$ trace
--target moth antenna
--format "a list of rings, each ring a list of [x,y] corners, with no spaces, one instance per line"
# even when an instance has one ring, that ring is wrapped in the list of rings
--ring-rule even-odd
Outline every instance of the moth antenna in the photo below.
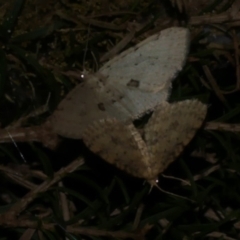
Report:
[[[90,34],[90,24],[89,22],[87,29],[87,40],[84,52],[83,61],[82,66],[83,64],[83,72],[85,72],[85,63],[88,47],[88,45],[89,41],[88,41]]]
[[[86,58],[88,47],[90,32],[90,24],[88,24],[87,31],[87,40],[86,45],[84,51],[82,66],[82,71],[80,76],[82,80],[85,80],[85,76],[87,72],[85,68],[85,64]]]
[[[88,25],[87,40],[84,52],[83,61],[82,66],[83,64],[83,71],[81,75],[81,78],[83,79],[85,78],[85,74],[88,72],[85,70],[85,64],[86,58],[88,47],[89,41],[88,41],[90,34],[90,26],[91,24]],[[98,63],[95,56],[91,50],[91,54],[93,58],[97,68],[98,71],[99,68]]]
[[[155,187],[160,191],[169,195],[171,195],[179,198],[193,202],[195,202],[195,201],[186,197],[184,197],[180,195],[172,193],[163,189],[159,187],[156,181],[153,182],[153,181],[150,182],[151,188],[151,190],[154,186]]]
[[[180,181],[180,182],[185,184],[189,186],[190,186],[190,183],[187,181],[183,179],[175,177],[162,174],[160,175],[163,177],[169,179]]]

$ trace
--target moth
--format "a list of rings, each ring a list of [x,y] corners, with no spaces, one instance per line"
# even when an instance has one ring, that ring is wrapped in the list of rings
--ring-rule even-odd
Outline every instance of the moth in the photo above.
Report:
[[[114,118],[120,122],[131,122],[146,113],[153,110],[162,102],[167,100],[171,87],[171,83],[185,63],[189,45],[189,33],[188,29],[179,27],[173,27],[164,30],[154,35],[149,37],[135,46],[123,52],[105,64],[97,73],[86,76],[85,81],[76,87],[66,96],[52,115],[50,119],[54,132],[65,137],[77,139],[81,139],[84,131],[92,122],[97,121],[101,119]]]
[[[67,138],[78,139],[82,139],[83,133],[89,125],[96,121],[103,119],[115,119],[120,122],[130,124],[137,119],[146,113],[154,110],[158,105],[167,100],[171,89],[171,83],[185,63],[189,45],[189,33],[188,29],[179,27],[171,27],[149,37],[135,46],[123,52],[102,66],[97,73],[86,75],[84,81],[73,89],[60,103],[54,112],[42,126],[22,129],[11,129],[10,135],[14,137],[14,141],[41,141],[46,147],[55,148],[58,142],[57,134]],[[0,141],[3,142],[9,141],[9,133],[4,130],[0,132]]]
[[[96,74],[88,75],[83,83],[74,88],[63,100],[50,118],[51,127],[55,133],[70,138],[82,139],[89,148],[108,162],[136,177],[143,178],[152,185],[156,185],[157,178],[180,153],[193,137],[200,126],[206,114],[207,106],[196,100],[191,100],[170,104],[166,102],[171,89],[171,83],[185,63],[189,45],[189,31],[185,28],[173,27],[164,30],[148,38],[134,47],[125,51],[105,64]],[[132,121],[153,110],[153,115],[141,133],[133,126]]]
[[[145,179],[153,186],[157,186],[158,175],[164,171],[178,156],[193,137],[202,124],[207,112],[207,106],[197,100],[187,100],[170,104],[166,102],[160,104],[155,110],[153,114],[141,133],[131,124],[128,125],[114,118],[103,119],[95,122],[87,128],[83,135],[83,139],[85,143],[91,151],[102,157],[107,162],[114,165],[132,175],[136,177]]]
[[[170,104],[166,102],[170,91],[172,82],[185,63],[189,45],[189,31],[185,28],[173,27],[164,30],[148,38],[134,47],[127,50],[106,63],[97,73],[88,75],[83,83],[74,88],[63,100],[50,118],[51,127],[55,133],[70,138],[82,139],[89,148],[110,163],[126,171],[134,176],[146,179],[153,186],[156,182],[157,176],[170,164],[188,143],[201,125],[206,113],[206,106],[195,100],[191,100]],[[141,134],[133,125],[132,121],[151,111],[155,111]]]

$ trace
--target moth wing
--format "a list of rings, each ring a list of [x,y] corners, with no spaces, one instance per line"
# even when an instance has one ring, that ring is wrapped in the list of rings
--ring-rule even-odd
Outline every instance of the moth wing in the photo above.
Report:
[[[91,75],[85,82],[80,84],[67,94],[67,95],[60,103],[50,118],[52,125],[54,131],[60,135],[71,138],[76,139],[81,139],[84,131],[92,122],[111,117],[124,121],[132,118],[131,112],[129,111],[127,107],[122,104],[119,99],[122,97],[121,93],[113,88],[111,89],[107,88],[97,75]],[[127,105],[130,106],[130,103]]]
[[[115,119],[106,119],[94,123],[84,132],[83,139],[84,142],[89,149],[109,163],[114,165],[132,175],[136,177],[143,178],[147,178],[148,174],[148,170],[152,170],[148,167],[149,157],[150,157],[145,144],[140,135],[133,125],[125,125]]]
[[[105,64],[99,71],[109,79],[109,82],[114,82],[118,84],[121,84],[127,87],[132,88],[136,87],[144,91],[155,92],[164,89],[165,85],[174,78],[181,69],[185,63],[189,45],[189,32],[186,28],[176,27],[168,28],[160,32],[149,37],[135,46],[126,50]]]
[[[166,103],[161,104],[156,110],[145,127],[144,132],[144,138],[149,150],[153,155],[151,166],[158,174],[162,172],[167,168],[169,164],[173,162],[177,156],[181,153],[185,146],[188,144],[202,124],[207,112],[207,106],[196,100],[187,100],[185,101],[177,102],[172,104]]]
[[[60,103],[50,118],[54,132],[55,132],[62,136],[75,139],[81,139],[83,132],[92,122],[108,118],[115,118],[120,121],[129,122],[138,117],[136,105],[129,97],[126,91],[126,89],[107,86],[105,82],[101,77],[101,75],[96,74],[86,77],[84,82],[78,85],[71,91],[67,95]],[[151,110],[151,107],[156,103],[148,102],[148,106],[145,110],[145,112]],[[137,95],[134,97],[141,99],[138,104],[141,105],[141,100],[148,101],[141,95]],[[162,93],[161,95],[153,97],[156,102],[163,97]]]
[[[107,80],[107,84],[112,88],[117,87],[123,94],[122,102],[130,102],[133,104],[134,118],[135,119],[143,114],[148,110],[152,110],[160,103],[167,99],[170,91],[172,79],[174,79],[185,63],[189,45],[189,31],[185,28],[173,27],[164,30],[150,37],[131,48],[123,52],[105,64],[99,71]]]
[[[82,138],[83,131],[94,121],[111,117],[115,118],[120,121],[129,122],[154,109],[160,103],[167,99],[171,84],[171,80],[182,67],[186,56],[188,36],[188,31],[183,28],[170,28],[163,31],[150,37],[133,48],[124,52],[117,57],[107,63],[97,74],[88,76],[85,82],[74,88],[63,100],[50,118],[54,131],[62,136],[72,138]],[[140,85],[136,84],[139,79]]]

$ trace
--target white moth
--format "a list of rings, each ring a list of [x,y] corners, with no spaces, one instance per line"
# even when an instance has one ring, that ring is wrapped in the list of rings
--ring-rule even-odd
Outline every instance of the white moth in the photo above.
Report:
[[[157,186],[158,175],[164,171],[178,156],[193,137],[201,125],[206,115],[207,110],[207,106],[196,100],[187,100],[170,104],[166,102],[159,105],[155,110],[153,114],[141,133],[131,124],[127,125],[115,119],[106,119],[95,122],[87,128],[83,137],[84,142],[92,151],[100,156],[109,163],[114,165],[132,175],[136,177],[143,178],[149,182],[153,186]]]
[[[145,179],[153,186],[157,186],[156,181],[159,173],[163,172],[176,158],[193,137],[205,118],[207,106],[196,100],[188,100],[171,104],[167,103],[172,81],[185,64],[189,42],[189,31],[184,28],[174,27],[162,31],[148,38],[134,47],[122,53],[108,62],[95,74],[88,77],[84,83],[76,87],[61,103],[52,117],[53,126],[56,132],[63,136],[73,138],[82,138],[91,151],[99,155],[106,161],[134,176]],[[147,112],[154,110],[153,114],[141,133],[135,128],[132,122]]]
[[[97,73],[87,77],[85,82],[74,88],[64,99],[60,104],[50,119],[55,132],[65,137],[74,138],[82,138],[84,130],[93,122],[101,119],[114,118],[121,122],[129,123],[138,118],[147,112],[155,109],[161,103],[167,100],[171,87],[171,83],[183,66],[185,62],[189,45],[189,31],[185,28],[173,27],[164,30],[144,40],[134,47],[127,50],[106,63]]]

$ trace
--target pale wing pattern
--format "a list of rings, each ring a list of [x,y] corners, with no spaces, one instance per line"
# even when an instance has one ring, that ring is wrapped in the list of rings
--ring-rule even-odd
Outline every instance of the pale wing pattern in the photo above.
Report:
[[[131,106],[131,102],[121,103],[120,100],[122,98],[122,94],[116,89],[108,89],[105,85],[103,81],[99,81],[101,78],[94,75],[88,78],[84,83],[80,84],[67,94],[67,95],[58,106],[50,118],[54,131],[62,136],[77,139],[81,138],[84,131],[88,126],[90,124],[98,120],[113,117],[122,121],[130,120],[133,118],[130,111]]]
[[[177,156],[181,153],[185,146],[188,144],[202,124],[207,112],[207,106],[196,100],[188,100],[184,101],[178,102],[172,104],[166,103],[161,104],[156,110],[153,114],[145,128],[144,134],[144,138],[148,147],[149,151],[153,154],[154,158],[151,159],[152,162],[150,164],[152,169],[155,169],[155,174],[153,171],[153,177],[162,172],[167,168],[169,164],[175,160]]]
[[[189,31],[185,28],[173,27],[164,30],[148,38],[137,45],[125,51],[108,62],[99,70],[99,73],[106,77],[106,84],[111,88],[118,88],[122,95],[121,101],[125,106],[127,102],[131,103],[130,111],[135,119],[143,115],[146,111],[154,109],[160,103],[167,100],[171,87],[171,83],[185,63],[189,46]]]
[[[185,63],[189,45],[189,33],[188,29],[179,27],[172,27],[161,31],[158,33],[149,37],[135,46],[123,52],[105,64],[99,71],[102,74],[106,76],[110,84],[115,83],[131,88],[137,88],[144,91],[155,92],[164,89],[166,84],[173,79],[182,68]]]
[[[129,122],[154,109],[159,104],[167,99],[171,86],[171,82],[183,65],[184,64],[188,48],[189,34],[187,29],[174,27],[165,30],[148,38],[136,46],[124,52],[104,65],[97,74],[88,76],[85,82],[72,90],[60,104],[50,119],[55,132],[65,137],[74,138],[82,138],[82,134],[86,127],[94,121],[111,117],[123,122]]]
[[[152,93],[150,97],[148,93],[135,90],[130,97],[128,90],[111,88],[107,88],[103,83],[100,87],[100,82],[92,84],[91,81],[86,81],[73,89],[61,102],[50,118],[54,131],[62,136],[77,139],[81,139],[84,130],[94,121],[105,118],[112,117],[124,122],[130,122],[140,116],[138,109],[141,108],[141,114],[143,114],[154,109],[154,107],[158,105],[158,103],[166,100],[169,92],[164,92]],[[133,103],[130,98],[133,96],[140,101]],[[87,80],[96,79],[96,77],[92,76]]]
[[[149,166],[149,159],[150,157],[145,144],[140,135],[133,125],[126,125],[114,119],[104,119],[93,124],[84,132],[83,136],[83,140],[86,145],[91,151],[100,156],[107,162],[116,166],[120,169],[125,171],[133,176],[146,179],[152,169]]]
[[[97,92],[87,86],[83,83],[74,88],[60,103],[50,118],[52,124],[53,130],[57,133],[62,136],[71,138],[76,139],[81,139],[84,130],[89,123],[97,118],[106,118],[108,114],[104,111],[99,111],[96,99],[97,99]]]

